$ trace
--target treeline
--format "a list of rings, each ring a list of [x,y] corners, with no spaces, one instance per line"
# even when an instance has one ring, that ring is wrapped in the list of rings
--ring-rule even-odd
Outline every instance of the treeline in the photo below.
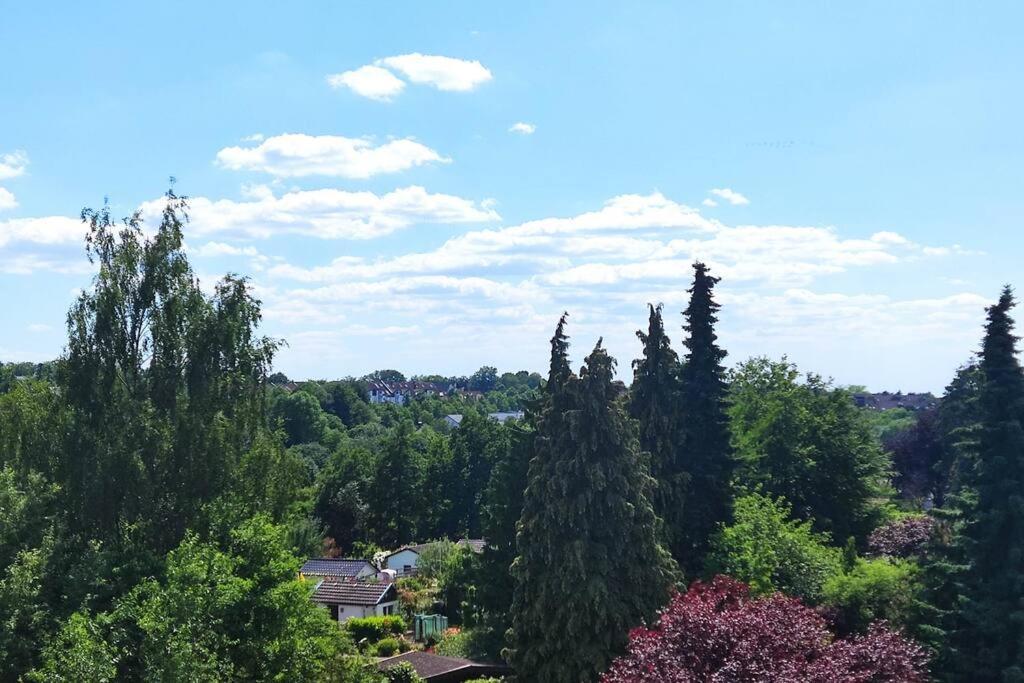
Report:
[[[462,629],[449,653],[508,661],[523,682],[706,680],[727,674],[742,680],[891,681],[940,680],[1003,681],[1023,676],[1020,558],[1024,552],[1024,381],[1016,354],[1009,289],[990,310],[981,353],[957,373],[935,411],[878,413],[857,408],[849,391],[781,359],[753,358],[728,369],[716,332],[715,276],[697,262],[687,306],[676,324],[651,305],[628,387],[615,379],[616,363],[598,341],[577,370],[569,363],[569,316],[555,328],[547,377],[482,368],[470,378],[417,377],[483,392],[483,396],[422,396],[402,405],[368,403],[367,382],[405,380],[393,369],[358,379],[294,383],[270,373],[279,342],[259,336],[260,308],[243,278],[228,275],[209,296],[201,290],[182,250],[185,202],[171,193],[158,230],[146,238],[136,216],[118,224],[106,210],[84,212],[98,275],[69,311],[67,351],[53,364],[0,369],[0,680],[380,680],[337,624],[309,600],[311,586],[297,578],[303,556],[372,556],[416,541],[486,538],[482,555],[442,542],[430,555],[423,577],[399,585],[416,609],[425,578],[437,583],[425,608],[444,610]],[[499,423],[486,413],[525,408],[525,419]],[[443,417],[462,414],[455,429]]]

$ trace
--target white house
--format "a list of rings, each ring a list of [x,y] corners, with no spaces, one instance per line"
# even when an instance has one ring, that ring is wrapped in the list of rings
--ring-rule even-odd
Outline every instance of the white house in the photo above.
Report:
[[[400,576],[405,576],[415,574],[419,558],[423,551],[434,543],[425,543],[405,546],[384,557],[384,569],[394,570]],[[460,539],[455,543],[459,546],[469,546],[474,553],[482,553],[486,541],[479,539]]]
[[[312,597],[313,602],[327,608],[333,618],[340,623],[356,617],[386,616],[398,613],[398,596],[395,583],[345,579],[337,579],[329,577],[320,580],[314,591]]]

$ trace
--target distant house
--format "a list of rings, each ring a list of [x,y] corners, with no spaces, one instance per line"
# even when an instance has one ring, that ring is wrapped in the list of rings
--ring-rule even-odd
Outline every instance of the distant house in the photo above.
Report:
[[[451,393],[454,389],[442,383],[415,380],[400,382],[385,382],[381,380],[372,380],[367,389],[370,402],[378,404],[388,403],[403,405],[411,398],[422,396],[445,396]]]
[[[369,560],[363,559],[331,558],[311,558],[304,563],[299,572],[305,577],[325,577],[355,579],[360,579],[373,577],[377,574],[377,570]]]
[[[400,577],[416,574],[419,558],[424,550],[430,547],[434,543],[423,543],[404,546],[383,558],[383,569],[394,570]],[[471,548],[474,553],[482,553],[486,542],[482,539],[461,539],[456,541],[456,545]]]
[[[477,678],[508,675],[512,672],[508,666],[482,663],[460,658],[442,656],[431,653],[418,651],[412,651],[381,660],[376,664],[382,671],[404,662],[410,664],[420,677],[429,683],[460,683]]]
[[[326,577],[320,580],[315,588],[311,597],[313,602],[328,609],[332,617],[340,623],[352,618],[359,617],[383,616],[396,614],[398,609],[398,594],[394,583]]]
[[[406,394],[390,384],[380,380],[373,380],[367,388],[370,403],[377,404],[383,404],[388,403],[400,405],[404,405],[408,398]]]
[[[908,393],[883,391],[879,393],[857,392],[853,394],[853,400],[857,406],[869,409],[882,411],[896,409],[904,409],[914,411],[922,411],[936,407],[940,401],[932,394],[927,392],[923,393]]]
[[[493,412],[486,415],[491,419],[503,424],[509,420],[523,420],[526,414],[522,411],[512,411],[510,412]],[[448,427],[455,428],[460,427],[463,417],[461,414],[450,414],[445,416],[445,423]]]

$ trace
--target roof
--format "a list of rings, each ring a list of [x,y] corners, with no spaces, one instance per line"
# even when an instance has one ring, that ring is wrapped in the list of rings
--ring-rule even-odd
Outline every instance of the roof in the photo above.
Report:
[[[363,559],[333,558],[311,558],[304,563],[300,571],[303,575],[316,576],[347,577],[355,577],[368,566],[372,569],[373,567],[369,560]]]
[[[526,414],[522,411],[511,411],[509,412],[496,412],[488,413],[487,417],[499,423],[504,423],[509,420],[523,420]],[[460,425],[463,419],[463,414],[449,414],[444,417],[456,426]]]
[[[390,668],[402,662],[408,662],[416,671],[418,675],[427,681],[438,683],[447,682],[453,683],[487,675],[499,675],[509,673],[509,668],[504,666],[481,663],[461,658],[441,656],[432,653],[417,651],[411,651],[378,661],[378,667],[383,670]]]
[[[325,578],[316,587],[311,598],[313,602],[330,605],[346,605],[373,606],[383,602],[397,599],[397,592],[393,583],[386,583],[355,580],[339,580],[332,578]]]
[[[407,550],[421,555],[423,551],[438,542],[436,541],[431,542],[405,545],[386,555],[385,559],[392,556]],[[486,544],[485,539],[467,539],[463,538],[456,541],[456,545],[461,546],[467,546],[477,553],[482,552]]]

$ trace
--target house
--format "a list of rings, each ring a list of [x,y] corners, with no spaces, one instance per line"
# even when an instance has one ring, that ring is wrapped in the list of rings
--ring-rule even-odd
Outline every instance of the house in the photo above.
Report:
[[[383,404],[388,403],[400,405],[404,405],[408,398],[406,394],[390,384],[380,380],[373,380],[369,385],[367,389],[370,403],[377,404]]]
[[[385,382],[381,380],[373,380],[367,387],[368,396],[371,403],[388,403],[403,405],[411,398],[422,396],[447,396],[453,388],[441,383],[415,380],[400,382]]]
[[[390,581],[373,581],[326,577],[318,581],[311,597],[313,602],[328,609],[332,617],[340,623],[352,618],[359,617],[383,616],[396,614],[398,610],[398,594],[394,583]]]
[[[442,656],[427,652],[412,651],[380,660],[376,665],[382,671],[404,662],[409,663],[419,676],[429,683],[462,683],[471,679],[512,674],[511,670],[508,666],[482,663],[460,658]]]
[[[509,420],[520,420],[524,419],[525,415],[524,411],[512,411],[510,412],[495,412],[487,414],[487,417],[499,423],[503,424]],[[456,428],[460,426],[463,418],[462,414],[449,414],[444,417],[446,426],[452,428]]]
[[[927,392],[923,393],[903,393],[898,391],[894,393],[885,391],[880,393],[857,392],[852,395],[855,404],[859,407],[882,411],[894,409],[904,409],[914,411],[921,411],[935,408],[940,401],[932,394]]]
[[[430,547],[434,543],[424,543],[404,546],[385,557],[383,561],[384,569],[394,570],[400,576],[408,576],[416,573],[419,557],[426,548]],[[455,544],[461,547],[468,547],[475,553],[481,553],[486,544],[483,539],[459,539]]]
[[[333,558],[311,558],[305,562],[300,570],[301,575],[305,577],[324,577],[362,579],[376,576],[377,570],[369,560],[363,559]]]

